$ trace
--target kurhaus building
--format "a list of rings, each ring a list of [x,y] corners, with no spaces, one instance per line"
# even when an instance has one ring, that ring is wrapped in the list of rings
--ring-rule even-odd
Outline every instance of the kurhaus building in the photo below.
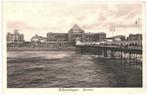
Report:
[[[78,38],[82,40],[83,40],[85,35],[85,32],[86,31],[82,30],[77,24],[72,27],[74,28],[71,28],[68,32],[68,39],[69,43],[75,44],[76,40],[76,38]]]
[[[76,24],[67,32],[69,33],[53,33],[51,32],[47,33],[47,42],[53,42],[60,43],[58,42],[62,43],[64,42],[69,44],[71,45],[75,45],[76,41],[77,38],[84,42],[85,41],[89,42],[98,41],[105,41],[106,39],[106,34],[104,33],[84,33],[86,32],[82,29]]]

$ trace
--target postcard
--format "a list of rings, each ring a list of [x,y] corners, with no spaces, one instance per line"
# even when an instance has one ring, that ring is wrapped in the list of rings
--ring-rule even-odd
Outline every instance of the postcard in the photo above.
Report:
[[[3,89],[4,93],[44,93],[83,93],[144,93],[147,86],[146,77],[146,68],[147,66],[145,60],[146,53],[145,46],[146,39],[145,34],[145,1],[117,1],[119,2],[107,1],[103,2],[97,1],[2,1],[2,22],[3,50]]]

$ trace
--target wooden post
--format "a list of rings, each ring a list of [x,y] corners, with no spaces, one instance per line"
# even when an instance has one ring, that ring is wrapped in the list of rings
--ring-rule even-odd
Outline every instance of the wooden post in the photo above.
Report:
[[[121,63],[122,65],[123,61],[122,51],[120,51],[121,53]]]
[[[104,49],[104,57],[108,58],[107,57],[107,51],[108,50]]]
[[[131,60],[131,53],[129,53],[129,65],[128,65],[130,68]]]
[[[113,50],[111,50],[111,53],[110,56],[112,60],[114,56],[113,55]]]

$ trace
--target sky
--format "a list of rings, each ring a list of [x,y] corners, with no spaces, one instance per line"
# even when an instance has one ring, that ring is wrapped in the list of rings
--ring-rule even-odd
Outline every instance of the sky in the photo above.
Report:
[[[107,34],[107,37],[109,37],[117,35],[124,35],[128,36],[131,32],[133,34],[138,33],[142,33],[142,30],[143,4],[139,2],[127,3],[118,2],[116,3],[110,2],[106,3],[94,2],[54,2],[26,2],[28,1],[24,2],[23,1],[19,2],[13,2],[4,2],[3,5],[3,20],[6,24],[6,32],[10,32],[13,33],[13,30],[17,29],[20,33],[24,34],[25,38],[25,40],[30,40],[33,35],[37,34],[46,37],[46,33],[50,32],[61,33],[66,33],[76,24],[80,27],[86,32],[96,33],[103,32]],[[115,31],[109,31],[112,30],[115,29]]]

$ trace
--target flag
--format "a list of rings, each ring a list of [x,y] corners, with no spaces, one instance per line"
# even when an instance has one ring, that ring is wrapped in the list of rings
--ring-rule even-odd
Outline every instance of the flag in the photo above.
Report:
[[[141,23],[141,19],[139,18],[135,21],[135,25],[140,25]]]

